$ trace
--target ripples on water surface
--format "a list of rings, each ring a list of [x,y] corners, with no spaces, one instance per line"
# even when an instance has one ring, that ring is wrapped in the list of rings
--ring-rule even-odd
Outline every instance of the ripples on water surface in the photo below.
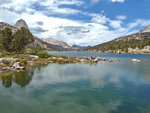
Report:
[[[18,73],[14,73],[0,76],[0,113],[150,113],[150,55],[130,55],[114,56],[110,54],[110,56],[104,55],[108,57],[106,58],[112,57],[117,59],[121,59],[121,61],[117,63],[106,63],[106,62],[93,65],[89,64],[69,64],[61,65],[57,64],[41,65],[31,68],[26,71]],[[138,58],[143,61],[140,63],[132,63],[130,58]],[[94,53],[88,53],[90,57]],[[78,56],[80,56],[80,52]]]

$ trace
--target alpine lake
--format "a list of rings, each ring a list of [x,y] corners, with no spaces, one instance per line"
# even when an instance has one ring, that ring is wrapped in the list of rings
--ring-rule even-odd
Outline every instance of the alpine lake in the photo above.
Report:
[[[52,63],[47,65],[41,65],[29,67],[27,70],[19,72],[7,74],[8,75],[0,75],[0,113],[150,113],[150,55],[122,54],[108,54],[92,52],[48,52],[51,54],[74,56],[78,57],[80,56],[84,57],[97,56],[109,59],[113,58],[117,62],[100,62],[96,64],[86,64],[82,63],[72,64],[56,64]],[[134,58],[142,60],[138,63],[130,61]]]

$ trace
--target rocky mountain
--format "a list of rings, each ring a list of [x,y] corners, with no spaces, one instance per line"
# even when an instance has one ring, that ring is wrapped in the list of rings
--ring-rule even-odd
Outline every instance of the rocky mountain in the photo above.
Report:
[[[43,41],[51,45],[54,45],[54,49],[59,50],[73,50],[73,48],[65,42],[56,40],[51,38],[42,38]]]
[[[21,20],[18,20],[14,26],[16,28],[20,29],[22,27],[26,27],[24,28],[28,29],[28,27],[26,23],[23,19],[19,19]]]
[[[150,26],[146,27],[145,29],[141,31],[143,33],[150,32]]]
[[[44,49],[49,50],[73,50],[72,47],[67,44],[67,43],[60,41],[55,40],[51,38],[47,39],[41,39],[35,36],[34,37],[34,42],[28,45],[27,48],[36,47],[40,46],[41,47]],[[26,23],[23,19],[19,19],[21,20],[18,20],[14,26],[13,26],[9,24],[4,22],[0,22],[0,30],[2,30],[6,28],[7,27],[8,27],[13,30],[11,31],[14,33],[19,29],[22,27],[26,27],[24,28],[29,29],[27,24]]]
[[[75,45],[76,44],[72,45],[73,48],[80,49],[86,49],[92,47],[90,46],[83,46]]]
[[[107,52],[110,53],[150,53],[150,26],[147,27],[139,32],[131,35],[121,37],[116,39],[99,45],[86,49],[86,50],[91,51]]]
[[[4,22],[0,22],[0,30],[4,30],[6,27],[10,27],[8,28],[12,29],[12,31],[13,33],[17,31],[18,29],[15,27]]]
[[[4,22],[0,22],[0,31],[6,28],[6,27],[10,27],[8,28],[12,29],[13,34],[14,33],[19,29],[22,27],[24,27],[28,29],[28,27],[25,21],[21,19],[19,20],[18,20],[14,26],[10,25],[9,24]],[[43,49],[50,50],[55,50],[51,47],[53,46],[51,46],[47,43],[43,41],[39,38],[34,36],[34,42],[28,45],[27,48],[35,47],[39,47],[39,46],[43,48]]]

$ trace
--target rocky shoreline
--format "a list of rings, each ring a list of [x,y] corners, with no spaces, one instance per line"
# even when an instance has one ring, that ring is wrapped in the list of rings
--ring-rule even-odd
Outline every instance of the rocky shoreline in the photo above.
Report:
[[[102,62],[114,62],[114,60],[113,59],[109,60],[104,58],[96,57],[98,56],[84,57],[72,57],[60,56],[54,57],[54,56],[47,58],[39,58],[38,56],[32,55],[28,55],[28,58],[26,55],[26,58],[20,58],[6,57],[0,58],[0,74],[7,72],[20,71],[25,70],[27,66],[29,66],[41,64],[57,63],[59,64],[76,63],[91,63],[89,64],[97,63],[101,61]]]

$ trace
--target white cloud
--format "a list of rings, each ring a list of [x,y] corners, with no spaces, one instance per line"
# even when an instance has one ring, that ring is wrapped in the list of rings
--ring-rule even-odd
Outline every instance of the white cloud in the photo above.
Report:
[[[65,14],[69,15],[72,14],[70,15],[75,14],[81,13],[83,12],[77,9],[71,8],[66,7],[66,8],[63,7],[62,9],[60,6],[65,5],[69,6],[72,5],[79,6],[84,4],[84,2],[80,0],[61,0],[63,1],[57,0],[45,0],[44,2],[40,2],[39,5],[43,7],[46,7],[46,10],[47,14]]]
[[[110,26],[114,28],[121,28],[122,21],[116,20],[111,20],[110,22]]]
[[[109,20],[110,19],[105,16],[101,14],[91,14],[89,15],[93,17],[92,18],[91,21],[97,23],[102,24],[106,24]]]
[[[129,23],[128,26],[128,28],[131,28],[129,29],[134,28],[138,26],[145,27],[149,25],[150,25],[150,20],[146,19],[138,19],[134,20],[134,21]]]
[[[115,19],[124,20],[128,18],[124,15],[119,15],[115,17],[117,18]]]
[[[126,1],[124,0],[109,0],[112,2],[118,2],[122,3]]]
[[[0,13],[1,11],[0,16],[0,20],[6,22],[10,24],[14,24],[14,23],[19,16],[19,15],[6,9],[1,9],[0,7]]]

